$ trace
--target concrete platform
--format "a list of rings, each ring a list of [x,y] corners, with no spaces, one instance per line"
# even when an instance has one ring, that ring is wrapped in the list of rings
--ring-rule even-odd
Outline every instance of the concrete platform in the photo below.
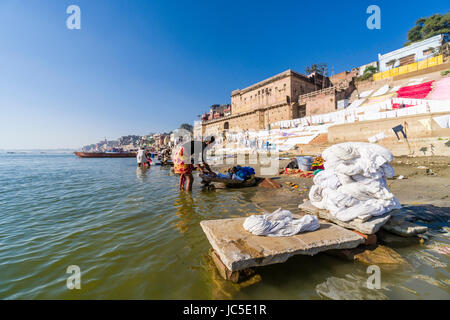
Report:
[[[208,239],[212,247],[222,262],[230,271],[238,271],[253,267],[285,262],[290,257],[297,255],[314,255],[320,252],[332,249],[343,249],[354,248],[365,242],[364,238],[354,232],[345,229],[332,223],[320,221],[320,227],[317,231],[301,233],[294,236],[286,237],[276,237],[256,236],[242,228],[245,217],[241,218],[237,218],[202,221],[200,224]],[[294,215],[295,218],[300,218],[300,215]]]
[[[339,220],[334,217],[326,210],[321,210],[316,207],[312,205],[310,201],[306,201],[298,206],[298,208],[310,214],[316,215],[318,217],[334,223],[345,228],[355,230],[367,235],[374,234],[384,225],[388,222],[391,217],[391,213],[386,213],[382,215],[374,217],[370,217],[367,221],[367,218],[362,219],[358,219],[358,218],[348,222],[344,222]]]

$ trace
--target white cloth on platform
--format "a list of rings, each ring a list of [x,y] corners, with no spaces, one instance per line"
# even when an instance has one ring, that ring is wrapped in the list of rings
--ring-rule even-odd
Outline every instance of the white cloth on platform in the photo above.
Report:
[[[243,228],[255,235],[262,236],[292,236],[304,231],[313,231],[319,229],[320,225],[316,216],[306,215],[299,219],[294,219],[290,211],[279,209],[270,214],[258,215],[253,215],[245,219],[243,224]]]
[[[361,98],[365,98],[369,96],[370,96],[370,94],[374,91],[372,90],[368,90],[366,91],[365,91],[359,94],[360,99]]]
[[[372,95],[373,97],[380,96],[386,94],[389,90],[389,85],[387,84],[381,87]]]

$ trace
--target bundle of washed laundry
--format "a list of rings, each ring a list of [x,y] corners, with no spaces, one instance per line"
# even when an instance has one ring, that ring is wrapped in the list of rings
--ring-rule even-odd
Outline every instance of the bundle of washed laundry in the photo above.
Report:
[[[230,179],[238,181],[245,181],[250,179],[255,173],[254,169],[251,167],[242,167],[238,165],[227,169],[228,170],[224,173],[219,173],[217,174],[217,178],[226,179]]]
[[[242,179],[245,180],[249,179],[252,175],[255,175],[255,170],[251,167],[247,167],[235,166],[237,167],[233,167],[233,169],[232,173],[236,175],[237,177]]]
[[[254,169],[251,167],[242,167],[238,165],[228,169],[225,173],[218,173],[217,177],[222,178],[231,179],[240,181],[244,181],[250,179],[255,173]]]
[[[386,179],[394,176],[394,170],[389,164],[393,159],[392,153],[381,145],[359,142],[349,142],[334,145],[326,149],[322,155],[325,161],[324,166],[325,170],[316,174],[313,180],[314,184],[311,188],[309,195],[312,204],[318,208],[328,210],[336,218],[342,221],[350,221],[359,217],[378,216],[401,207],[400,203],[388,189]]]
[[[238,181],[243,181],[245,180],[235,174],[227,173],[217,173],[217,178],[226,179],[230,179]]]
[[[292,236],[301,232],[317,230],[320,226],[316,216],[306,215],[299,219],[294,219],[290,211],[279,208],[271,214],[257,215],[253,215],[246,218],[243,224],[243,228],[255,235],[262,236]]]

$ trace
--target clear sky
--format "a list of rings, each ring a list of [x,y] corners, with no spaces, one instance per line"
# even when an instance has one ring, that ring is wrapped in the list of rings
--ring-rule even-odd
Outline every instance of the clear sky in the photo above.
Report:
[[[116,139],[122,135],[165,131],[169,132],[184,122],[191,123],[212,104],[229,103],[231,90],[245,87],[290,68],[303,74],[307,65],[324,62],[337,73],[377,60],[377,53],[384,53],[400,48],[406,40],[406,34],[418,18],[449,11],[448,1],[439,0],[429,1],[327,1],[242,1],[60,0],[0,0],[0,149],[57,148],[78,148],[105,138]],[[66,26],[66,8],[73,3],[81,8],[81,30],[69,30]],[[367,7],[376,3],[381,9],[381,30],[370,30],[366,27]]]

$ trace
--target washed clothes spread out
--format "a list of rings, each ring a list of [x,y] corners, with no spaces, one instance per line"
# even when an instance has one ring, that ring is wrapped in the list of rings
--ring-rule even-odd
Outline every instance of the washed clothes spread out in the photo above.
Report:
[[[253,215],[246,218],[243,224],[243,228],[255,235],[262,236],[270,236],[274,237],[279,236],[292,236],[302,232],[318,230],[320,226],[317,216],[306,215],[298,219],[294,219],[291,211],[279,209],[270,214],[258,215]]]

